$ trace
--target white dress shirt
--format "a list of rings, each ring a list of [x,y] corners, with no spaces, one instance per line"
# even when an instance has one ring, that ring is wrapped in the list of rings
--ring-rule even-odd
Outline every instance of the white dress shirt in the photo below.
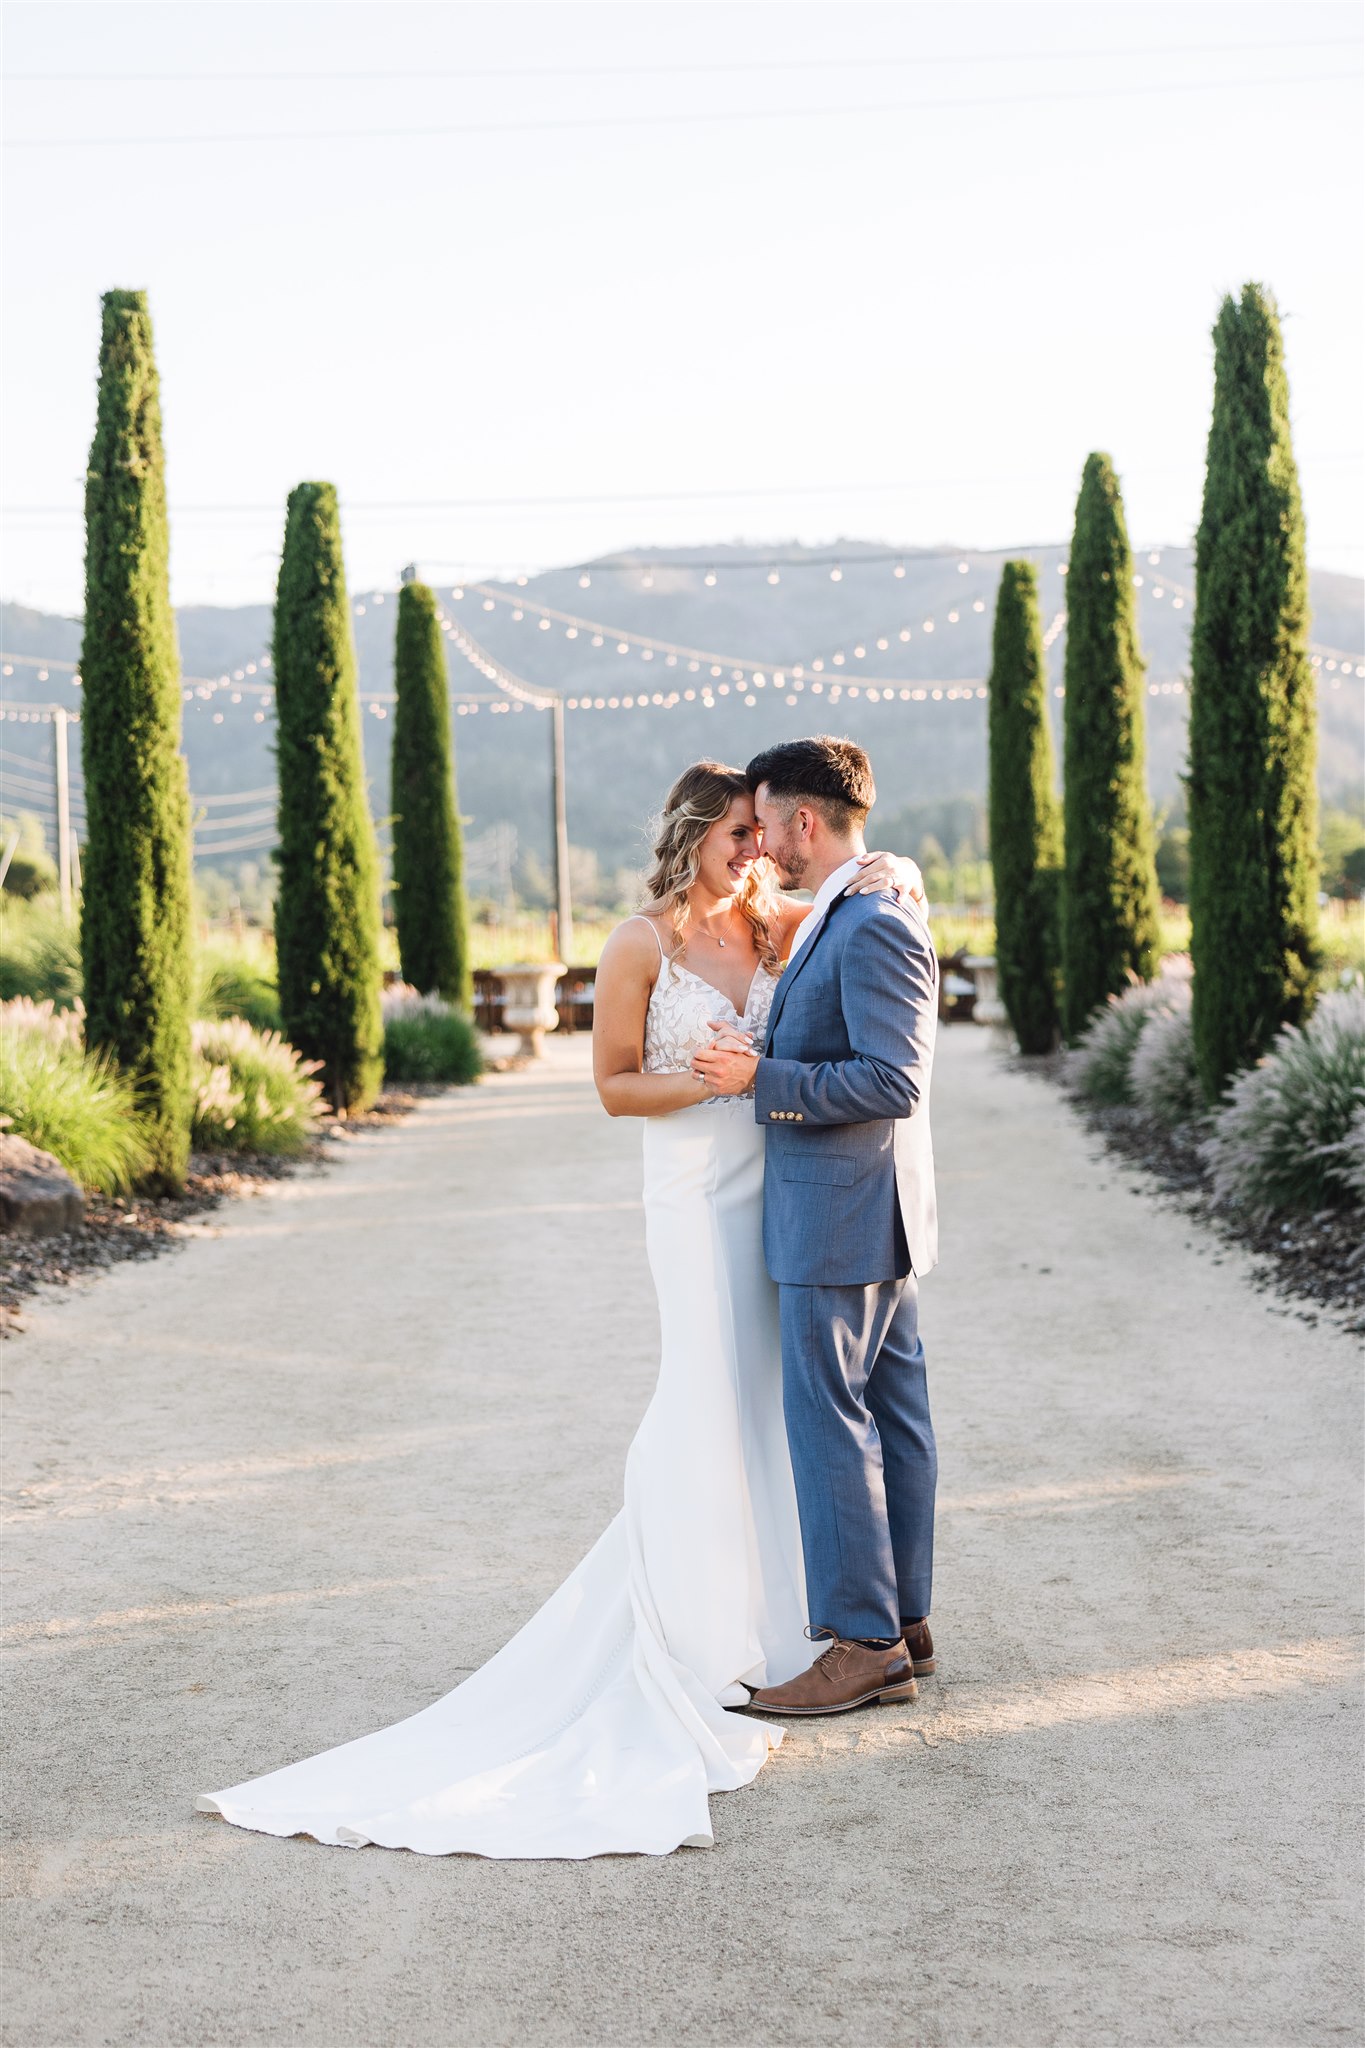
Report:
[[[815,934],[832,904],[861,871],[859,858],[855,857],[842,864],[826,878],[817,892],[810,913],[796,930],[788,958],[789,967],[804,943]]]

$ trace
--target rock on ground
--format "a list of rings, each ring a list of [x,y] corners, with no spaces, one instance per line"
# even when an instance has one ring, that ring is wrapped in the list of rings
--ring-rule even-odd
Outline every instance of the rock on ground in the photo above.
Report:
[[[12,1133],[0,1130],[0,1231],[37,1237],[75,1228],[81,1222],[84,1206],[82,1192],[73,1178],[53,1155]]]

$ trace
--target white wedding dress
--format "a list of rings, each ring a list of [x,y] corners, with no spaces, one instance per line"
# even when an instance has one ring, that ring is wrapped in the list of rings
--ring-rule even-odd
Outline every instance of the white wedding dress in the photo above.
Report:
[[[580,1858],[609,1853],[666,1854],[681,1845],[712,1845],[708,1795],[751,1782],[783,1735],[774,1725],[725,1710],[746,1700],[744,1687],[783,1682],[811,1663],[797,1509],[783,1418],[776,1290],[766,1274],[761,1243],[763,1139],[750,1099],[721,1098],[644,1122],[644,1198],[647,1250],[659,1301],[662,1341],[659,1383],[627,1457],[622,1511],[560,1589],[497,1655],[442,1700],[396,1725],[197,1801],[197,1809],[249,1829],[358,1848],[372,1843],[430,1854],[472,1853],[501,1858]],[[720,1006],[762,1041],[777,979],[758,967],[741,1017],[711,985],[679,965],[662,963],[646,1017],[645,1071],[686,1071]]]

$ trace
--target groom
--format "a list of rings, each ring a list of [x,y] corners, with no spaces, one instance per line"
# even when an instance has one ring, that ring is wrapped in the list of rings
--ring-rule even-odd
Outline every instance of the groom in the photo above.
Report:
[[[785,1717],[842,1712],[874,1701],[915,1697],[915,1673],[934,1669],[929,1631],[936,1455],[917,1320],[917,1280],[936,1263],[937,1233],[928,1097],[937,1008],[937,962],[923,918],[889,894],[847,896],[876,789],[867,755],[849,740],[820,737],[777,745],[755,756],[747,771],[763,846],[784,883],[816,892],[772,1004],[765,1054],[758,1061],[725,1036],[695,1061],[719,1093],[755,1091],[756,1113],[767,1132],[764,1214],[765,1255],[780,1296],[785,1412],[798,1498],[812,1633],[833,1640],[809,1671],[787,1683],[755,1692],[751,1707]]]

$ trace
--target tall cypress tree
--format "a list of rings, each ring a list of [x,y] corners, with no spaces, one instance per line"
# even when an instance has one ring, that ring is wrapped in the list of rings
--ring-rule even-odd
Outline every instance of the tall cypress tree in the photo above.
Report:
[[[1196,540],[1196,605],[1192,640],[1189,796],[1195,1047],[1202,1083],[1212,1102],[1235,1070],[1254,1061],[1283,1023],[1301,1020],[1311,1003],[1317,944],[1316,702],[1307,644],[1308,594],[1302,507],[1290,433],[1288,384],[1277,308],[1270,292],[1250,282],[1238,302],[1226,297],[1214,329],[1215,383],[1203,510]]]
[[[287,1036],[305,1056],[320,1061],[326,1095],[336,1111],[361,1108],[375,1096],[382,1076],[379,875],[373,828],[367,807],[355,663],[335,488],[313,481],[290,493],[274,620],[273,656],[277,705],[279,808],[276,932],[280,1008]]]
[[[396,707],[392,754],[393,868],[397,933],[403,979],[423,992],[436,992],[466,1011],[472,1007],[473,989],[463,868],[463,848],[453,765],[446,665],[434,592],[415,580],[400,587],[395,642]]]
[[[181,707],[178,646],[169,590],[169,547],[159,389],[146,293],[118,290],[104,295],[97,416],[86,481],[86,601],[82,653],[82,741],[88,827],[83,863],[82,935],[86,1043],[111,1055],[134,1080],[152,1134],[152,1183],[170,1191],[182,1185],[188,1157],[191,1098],[191,908],[189,803],[185,763],[180,753]]]
[[[1064,1015],[1067,1036],[1074,1038],[1098,1006],[1125,986],[1130,973],[1150,981],[1159,960],[1159,894],[1145,758],[1144,669],[1137,631],[1133,567],[1118,479],[1108,456],[1096,452],[1084,464],[1067,579],[1064,739],[1065,876],[1062,914]]]
[[[1026,560],[1005,562],[996,602],[989,690],[989,821],[995,896],[996,948],[1000,994],[1023,1053],[1051,1051],[1057,1034],[1057,889],[1062,856],[1061,820],[1054,788],[1053,754],[1047,711],[1047,674],[1035,566]]]

